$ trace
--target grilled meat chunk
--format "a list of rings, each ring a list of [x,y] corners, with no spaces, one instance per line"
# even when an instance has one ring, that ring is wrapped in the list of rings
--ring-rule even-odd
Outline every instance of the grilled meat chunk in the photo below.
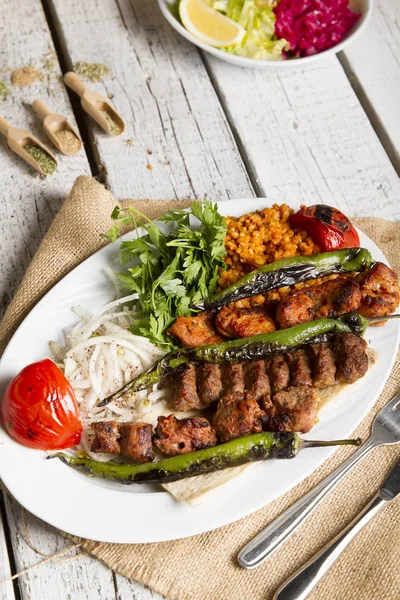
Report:
[[[218,334],[214,326],[214,319],[215,313],[212,311],[203,312],[191,317],[178,317],[171,327],[167,331],[168,335],[173,336],[179,339],[183,346],[191,347],[195,347],[222,342],[224,338]]]
[[[122,454],[140,462],[147,462],[154,459],[152,447],[152,427],[150,424],[137,422],[129,423],[119,423],[115,421],[104,421],[91,424],[95,435],[91,447],[91,452],[101,453]]]
[[[264,361],[251,361],[245,365],[245,390],[257,401],[261,400],[265,395],[270,393],[270,384],[268,376],[266,372],[265,363]]]
[[[128,456],[133,459],[140,462],[148,462],[154,460],[154,457],[152,445],[152,425],[150,424],[139,422],[134,422],[130,423],[120,423],[120,442],[121,454]]]
[[[362,302],[358,312],[366,317],[383,316],[387,316],[395,311],[400,301],[398,277],[395,272],[384,264],[378,262],[369,270],[365,273],[361,273],[359,277],[362,297]]]
[[[368,369],[368,358],[366,352],[367,344],[364,339],[352,333],[344,333],[335,337],[332,348],[336,358],[336,362],[338,366],[336,376],[336,381],[351,384],[364,376]]]
[[[311,291],[312,288],[305,288],[289,296],[280,301],[277,307],[276,314],[276,319],[279,329],[283,329],[291,327],[295,325],[311,321],[314,319],[315,311],[315,301]]]
[[[277,355],[267,360],[266,363],[267,372],[269,377],[271,388],[271,393],[274,394],[288,387],[290,379],[290,373],[288,364],[285,359],[282,355]]]
[[[231,303],[221,308],[217,315],[215,322],[218,331],[224,336],[231,338],[242,338],[264,333],[274,332],[276,329],[274,318],[268,311],[266,307],[262,306],[241,309],[235,308],[235,304]]]
[[[243,394],[244,390],[244,372],[242,363],[238,363],[236,364],[229,364],[223,365],[221,369],[222,373],[223,395],[225,396],[229,394],[239,393]]]
[[[222,383],[220,369],[219,365],[210,363],[205,363],[197,367],[197,385],[198,393],[202,406],[206,407],[220,398],[222,391]]]
[[[170,402],[175,409],[179,411],[183,411],[202,408],[203,406],[202,402],[197,392],[196,369],[193,363],[185,366],[177,373],[173,373],[168,379],[172,392]]]
[[[120,454],[121,452],[119,437],[119,423],[115,421],[110,421],[106,422],[97,422],[92,424],[91,427],[95,434],[91,446],[91,451],[97,453],[101,453]]]
[[[294,387],[308,385],[313,385],[312,377],[309,359],[307,352],[303,349],[299,349],[285,355],[288,362],[291,375],[290,384]]]
[[[348,312],[357,311],[365,317],[386,316],[395,311],[400,300],[398,277],[394,271],[382,263],[376,263],[374,266],[352,278],[340,277],[320,284],[306,287],[284,298],[278,305],[276,313],[276,321],[281,330],[302,323],[325,317],[334,318]]]
[[[357,281],[347,279],[346,282],[340,290],[338,294],[331,300],[333,300],[332,304],[328,304],[320,309],[319,316],[323,317],[325,316],[330,318],[339,316],[343,314],[358,310],[362,301],[362,297],[360,287]]]
[[[290,295],[282,300],[278,305],[276,315],[276,319],[280,329],[284,329],[319,318],[335,317],[353,310],[357,310],[361,302],[361,294],[359,284],[352,279],[342,278],[337,278],[318,285],[306,287]]]
[[[218,406],[217,410],[213,417],[212,424],[219,438],[223,442],[228,441],[235,438],[262,431],[262,420],[263,412],[256,401],[247,393],[231,393],[220,400]]]
[[[272,401],[270,395],[268,394],[262,399],[262,406],[264,411],[264,415],[262,416],[263,430],[266,431],[288,431],[290,426],[289,419],[288,415],[284,413],[283,414],[279,414],[275,405]]]
[[[328,342],[318,344],[314,344],[309,347],[309,351],[311,355],[312,368],[313,374],[313,383],[316,388],[334,385],[335,381],[336,371],[335,356]]]
[[[190,452],[217,445],[217,435],[207,419],[200,417],[182,419],[178,419],[172,414],[167,417],[162,416],[158,417],[158,421],[154,443],[162,452],[168,455],[173,456]]]
[[[280,431],[285,424],[285,430],[306,433],[311,429],[314,424],[317,413],[317,398],[313,387],[306,385],[306,386],[290,387],[274,395],[272,401],[276,411],[274,415],[275,421],[280,423]]]

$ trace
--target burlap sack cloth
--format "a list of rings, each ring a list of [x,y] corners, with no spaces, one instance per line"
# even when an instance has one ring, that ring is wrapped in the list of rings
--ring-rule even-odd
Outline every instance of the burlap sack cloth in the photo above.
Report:
[[[172,600],[265,600],[270,598],[279,585],[346,525],[369,501],[399,455],[399,448],[387,447],[375,450],[331,494],[290,540],[256,571],[246,571],[237,565],[236,556],[239,549],[264,527],[341,463],[353,450],[339,449],[323,466],[288,493],[251,516],[212,532],[177,541],[155,544],[118,545],[81,540],[82,547],[124,576],[144,583]],[[70,194],[51,227],[26,273],[25,277],[2,322],[0,337],[0,346],[2,350],[16,326],[45,292],[76,265],[104,244],[99,235],[110,227],[110,212],[117,202],[105,188],[90,178],[83,176],[78,178]],[[400,502],[392,502],[356,538],[310,597],[315,600],[399,600],[400,596]],[[395,269],[400,272],[400,225],[378,219],[364,218],[353,221],[379,245]],[[382,395],[371,412],[354,434],[366,439],[374,415],[400,388],[400,362],[399,357]],[[153,219],[169,208],[188,205],[190,201],[157,202],[142,201],[133,203]],[[131,514],[132,521],[142,515]]]

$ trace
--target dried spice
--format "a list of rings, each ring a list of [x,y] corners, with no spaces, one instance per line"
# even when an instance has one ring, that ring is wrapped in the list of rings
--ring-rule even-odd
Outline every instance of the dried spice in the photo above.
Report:
[[[49,72],[53,72],[55,70],[57,62],[57,58],[55,52],[51,51],[44,55],[44,56],[42,60],[43,69],[44,69]]]
[[[121,129],[119,125],[111,116],[108,112],[104,110],[100,110],[100,112],[105,118],[108,124],[110,131],[111,135],[116,136],[120,134],[121,133]]]
[[[42,170],[45,175],[50,175],[54,172],[57,167],[56,161],[45,151],[40,147],[31,144],[27,144],[24,148],[35,160],[38,164]]]
[[[125,142],[127,146],[132,147],[133,147],[134,143],[133,145],[133,139],[131,138],[127,138]]]
[[[81,141],[72,131],[64,129],[54,133],[54,137],[55,137],[59,145],[62,152],[67,155],[71,155],[76,154],[80,150],[82,145]]]
[[[35,82],[38,79],[43,79],[43,75],[33,66],[26,66],[14,71],[13,71],[11,75],[11,79],[12,85],[21,87],[28,86]]]
[[[98,82],[103,81],[105,77],[110,73],[109,69],[106,65],[101,63],[97,63],[79,62],[74,67],[75,72],[84,78],[89,80],[93,82]]]
[[[4,100],[2,101],[6,100],[6,99],[10,92],[8,87],[4,82],[0,80],[0,99]]]

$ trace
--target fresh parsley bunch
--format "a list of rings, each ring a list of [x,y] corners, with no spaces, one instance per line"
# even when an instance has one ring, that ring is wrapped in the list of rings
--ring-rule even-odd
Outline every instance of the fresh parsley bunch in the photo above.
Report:
[[[104,237],[113,242],[120,236],[120,227],[142,227],[146,234],[131,241],[122,241],[120,248],[120,260],[122,265],[130,265],[125,273],[117,273],[125,288],[140,295],[137,302],[138,318],[130,329],[132,333],[144,336],[167,351],[177,346],[165,332],[178,316],[187,316],[195,312],[190,305],[215,292],[220,268],[227,268],[223,259],[226,254],[224,241],[227,229],[225,220],[218,212],[217,205],[206,200],[203,202],[193,202],[190,211],[180,210],[171,210],[158,220],[169,224],[170,232],[165,235],[157,225],[131,206],[126,209],[115,208],[111,216],[115,223]],[[198,229],[192,229],[190,224],[191,216],[201,223]]]

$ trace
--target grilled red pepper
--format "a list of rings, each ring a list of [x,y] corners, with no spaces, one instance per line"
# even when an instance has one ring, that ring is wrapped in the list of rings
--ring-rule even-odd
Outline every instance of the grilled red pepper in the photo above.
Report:
[[[308,207],[302,205],[299,211],[291,215],[289,219],[291,227],[307,232],[322,251],[328,251],[337,249],[359,247],[360,243],[359,237],[354,227],[346,216],[336,208],[324,205],[315,205]]]

